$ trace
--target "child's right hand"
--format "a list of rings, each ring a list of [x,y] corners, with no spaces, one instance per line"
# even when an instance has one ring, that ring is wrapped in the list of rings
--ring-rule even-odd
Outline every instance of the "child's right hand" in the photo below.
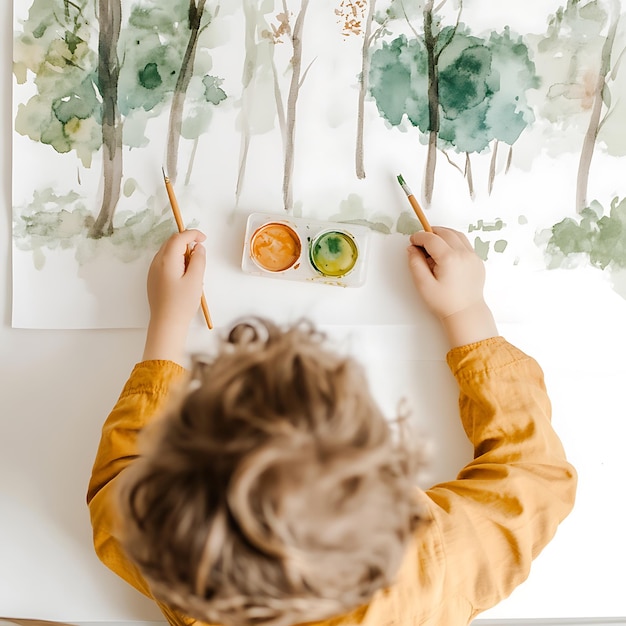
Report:
[[[410,236],[411,245],[408,250],[409,266],[415,287],[431,311],[441,320],[452,347],[475,342],[498,334],[491,312],[484,301],[483,290],[485,279],[485,270],[483,262],[476,254],[467,238],[460,232],[447,228],[435,227],[432,233],[421,231]]]
[[[200,305],[203,283],[206,256],[202,243],[206,238],[204,234],[197,230],[191,229],[173,235],[163,244],[153,259],[148,274],[147,287],[150,310],[150,317],[143,360],[158,359],[170,360],[182,363],[185,341],[189,326]],[[194,246],[190,254],[187,247],[192,245]]]

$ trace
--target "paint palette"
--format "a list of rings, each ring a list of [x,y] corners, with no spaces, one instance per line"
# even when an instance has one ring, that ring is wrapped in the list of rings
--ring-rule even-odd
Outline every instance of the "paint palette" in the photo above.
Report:
[[[284,218],[277,214],[253,213],[248,218],[245,236],[242,263],[243,271],[253,275],[291,280],[308,281],[347,287],[361,286],[365,280],[367,249],[370,230],[363,226],[290,217]]]

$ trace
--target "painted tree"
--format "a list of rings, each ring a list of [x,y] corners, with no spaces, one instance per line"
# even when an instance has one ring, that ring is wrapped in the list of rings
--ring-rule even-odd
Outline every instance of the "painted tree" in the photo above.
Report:
[[[91,219],[88,234],[96,239],[113,233],[113,218],[120,196],[123,173],[123,146],[146,147],[149,141],[144,132],[147,119],[160,114],[176,93],[177,98],[171,114],[168,163],[176,162],[180,135],[195,140],[207,129],[210,117],[206,110],[226,98],[219,78],[204,72],[206,63],[194,65],[199,35],[209,22],[209,12],[202,3],[192,9],[189,0],[154,0],[131,5],[127,22],[122,30],[122,0],[34,0],[22,30],[16,37],[14,71],[19,84],[25,83],[32,71],[37,93],[25,103],[19,105],[15,123],[17,131],[62,153],[75,151],[83,166],[91,167],[93,154],[102,148],[103,193],[95,219]],[[192,78],[196,82],[193,97],[187,99],[190,109],[184,120],[182,106]]]
[[[282,11],[276,15],[277,24],[271,25],[271,31],[266,31],[264,35],[275,46],[288,41],[291,47],[291,55],[290,64],[291,76],[286,100],[283,104],[283,100],[276,65],[272,63],[274,76],[276,107],[283,143],[283,179],[282,186],[283,206],[286,211],[291,211],[293,207],[293,177],[295,157],[295,146],[297,119],[297,107],[302,86],[313,61],[303,70],[303,32],[309,0],[302,0],[294,20],[294,14],[290,12],[287,0],[282,0]]]
[[[527,47],[506,29],[503,34],[494,33],[487,39],[476,37],[457,20],[456,25],[441,27],[432,14],[432,8],[427,2],[424,13],[424,29],[422,35],[413,28],[414,38],[401,35],[375,52],[372,58],[371,89],[380,113],[391,125],[398,126],[406,118],[425,135],[428,146],[424,190],[426,202],[430,202],[433,193],[437,150],[453,149],[465,155],[465,168],[457,167],[467,178],[470,196],[474,190],[470,154],[483,152],[495,141],[494,153],[500,140],[512,145],[532,118],[532,112],[525,100],[525,92],[536,83]]]
[[[619,62],[623,53],[623,45],[617,46],[617,37],[621,9],[619,0],[599,1],[570,0],[550,18],[546,34],[538,39],[536,61],[546,89],[546,103],[540,110],[542,115],[552,122],[565,128],[571,126],[583,128],[584,133],[578,170],[575,203],[576,211],[580,213],[588,204],[587,191],[592,160],[599,135],[611,118],[616,119],[614,112],[620,101],[611,97],[612,89],[619,76]],[[613,138],[610,132],[603,136],[610,144]]]
[[[189,34],[187,44],[174,90],[170,111],[167,145],[167,154],[166,161],[168,174],[172,182],[176,181],[178,170],[178,156],[180,139],[182,131],[183,114],[186,96],[194,70],[194,65],[198,44],[199,36],[208,23],[205,17],[210,21],[210,15],[206,11],[206,0],[189,0],[187,22]]]
[[[243,7],[245,27],[244,40],[245,54],[242,77],[242,90],[238,123],[241,129],[241,143],[238,172],[235,194],[237,205],[244,187],[249,153],[253,134],[267,132],[272,129],[275,119],[274,110],[269,116],[265,113],[267,109],[264,96],[270,82],[266,78],[271,77],[272,100],[276,103],[281,131],[284,135],[284,115],[273,54],[275,41],[267,16],[273,13],[274,6],[260,5],[258,0],[243,0]]]
[[[196,4],[189,0],[152,0],[132,5],[128,23],[122,34],[123,63],[120,74],[120,106],[125,119],[125,143],[132,147],[144,147],[149,142],[144,133],[147,120],[163,113],[166,106],[170,104],[167,140],[166,166],[170,177],[174,182],[178,175],[180,137],[192,140],[194,144],[187,174],[188,181],[200,136],[208,130],[212,108],[227,98],[221,87],[222,79],[207,72],[211,64],[210,56],[201,42],[201,36],[219,11],[219,5],[211,11],[204,2]],[[198,52],[201,48],[203,54],[199,60]]]
[[[509,146],[505,172],[510,168],[513,156],[513,146],[526,128],[534,123],[535,115],[526,95],[539,86],[539,81],[528,45],[521,36],[512,34],[506,26],[502,33],[492,32],[486,42],[491,54],[491,80],[498,83],[489,99],[485,125],[489,129],[492,156],[489,170],[488,191],[492,192],[496,171],[496,159],[498,154],[499,144],[503,143]]]
[[[103,193],[99,213],[88,234],[96,238],[110,233],[112,229],[112,216],[119,197],[122,171],[121,126],[117,102],[117,80],[119,69],[117,46],[121,22],[121,0],[101,0],[94,12],[94,3],[86,0],[71,1],[65,0],[35,0],[29,11],[29,17],[15,43],[16,75],[19,83],[25,81],[27,69],[35,74],[36,95],[19,107],[16,119],[16,130],[32,139],[51,146],[59,153],[76,152],[85,167],[90,167],[93,153],[103,147]],[[98,24],[97,53],[94,44],[96,23]]]
[[[98,21],[99,25],[98,46],[98,88],[102,104],[103,185],[103,195],[100,209],[97,217],[89,232],[90,237],[97,238],[110,235],[113,231],[113,217],[120,195],[123,172],[122,123],[118,105],[119,58],[117,49],[121,27],[122,13],[121,0],[98,0]]]
[[[349,37],[353,36],[362,37],[361,58],[361,66],[359,76],[359,87],[357,109],[357,121],[355,159],[355,169],[357,178],[362,179],[366,178],[365,165],[364,129],[365,101],[369,86],[369,77],[372,49],[376,41],[384,31],[388,17],[384,15],[377,25],[376,19],[376,0],[342,0],[335,12],[344,36]]]
[[[22,31],[15,36],[13,70],[19,85],[25,84],[32,73],[36,93],[27,102],[19,104],[15,120],[15,131],[35,141],[51,147],[61,155],[74,151],[84,167],[91,167],[93,154],[102,146],[101,120],[102,109],[97,90],[98,59],[94,44],[96,17],[91,0],[76,0],[72,2],[61,0],[34,0],[29,10],[28,19],[24,21]]]
[[[425,170],[424,193],[426,204],[430,204],[433,192],[437,155],[437,143],[441,122],[439,84],[440,62],[441,56],[452,41],[459,24],[462,6],[460,1],[455,25],[444,29],[436,12],[434,0],[427,0],[421,4],[423,29],[421,36],[414,26],[403,2],[394,2],[389,10],[395,17],[404,16],[415,37],[411,42],[403,35],[386,48],[396,57],[397,62],[385,67],[386,44],[373,55],[370,76],[372,86],[371,91],[377,101],[380,113],[392,123],[385,106],[381,107],[380,102],[388,100],[389,95],[395,101],[391,108],[396,109],[400,104],[399,97],[392,94],[384,95],[380,80],[387,82],[381,75],[387,73],[387,79],[392,79],[395,87],[408,96],[408,100],[401,104],[409,110],[404,110],[395,124],[399,125],[405,112],[413,125],[418,127],[427,137],[428,150]],[[421,89],[417,91],[422,84],[425,75],[426,81],[426,94]],[[412,50],[413,57],[409,60],[403,49]],[[397,111],[393,111],[391,116],[397,119]],[[424,99],[426,108],[426,118],[424,118]]]

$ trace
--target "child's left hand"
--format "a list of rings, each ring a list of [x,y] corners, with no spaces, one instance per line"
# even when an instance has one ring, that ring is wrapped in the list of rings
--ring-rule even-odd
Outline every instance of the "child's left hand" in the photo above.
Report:
[[[148,299],[150,307],[150,319],[144,359],[164,359],[179,360],[190,323],[199,308],[203,287],[206,253],[202,243],[207,237],[201,232],[193,229],[172,235],[161,247],[155,256],[149,270],[147,282]],[[187,252],[189,244],[193,246],[188,257]]]

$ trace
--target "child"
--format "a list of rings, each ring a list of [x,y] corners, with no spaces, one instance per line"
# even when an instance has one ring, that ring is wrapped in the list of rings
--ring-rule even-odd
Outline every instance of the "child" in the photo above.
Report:
[[[483,298],[484,266],[462,233],[437,227],[433,233],[419,232],[411,236],[407,262],[417,291],[442,324],[451,347],[446,359],[460,387],[460,419],[474,447],[474,459],[453,480],[422,492],[413,481],[421,457],[396,435],[370,396],[362,369],[351,359],[329,350],[311,324],[302,323],[283,329],[262,320],[236,325],[213,360],[195,360],[190,376],[181,366],[188,327],[199,306],[205,265],[204,236],[194,229],[172,236],[156,254],[147,278],[151,315],[142,363],[136,365],[103,429],[88,492],[95,547],[101,561],[140,591],[155,600],[171,624],[288,625],[322,620],[326,626],[427,624],[434,626],[462,626],[505,597],[528,576],[531,560],[543,549],[573,505],[577,478],[550,423],[550,405],[538,363],[499,337],[492,315]],[[186,266],[185,252],[189,244],[195,247]]]

